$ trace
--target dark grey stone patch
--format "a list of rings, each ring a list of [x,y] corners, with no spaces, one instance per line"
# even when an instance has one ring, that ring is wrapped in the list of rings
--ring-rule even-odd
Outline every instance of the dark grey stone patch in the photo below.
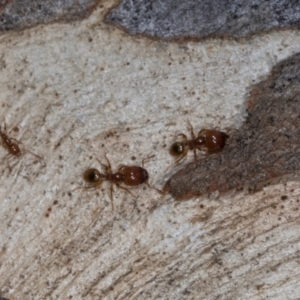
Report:
[[[88,16],[99,1],[95,0],[26,0],[3,0],[0,4],[0,30],[5,31],[15,29],[21,29],[40,24],[45,24],[59,21],[64,22],[68,22],[82,19]]]
[[[221,36],[244,37],[253,34],[257,32],[269,30],[273,28],[284,28],[299,25],[300,15],[300,2],[297,0],[271,0],[267,1],[251,0],[161,0],[123,0],[119,6],[111,11],[107,16],[106,20],[116,25],[124,28],[131,34],[143,34],[154,37],[168,39],[201,38],[211,36]]]
[[[225,147],[221,153],[207,157],[195,163],[188,164],[170,178],[164,189],[178,200],[188,199],[188,198],[218,191],[222,193],[234,189],[246,188],[251,191],[255,191],[267,183],[286,175],[299,174],[300,168],[300,52],[275,66],[266,80],[254,86],[251,92],[248,102],[248,116],[241,128],[230,136]]]

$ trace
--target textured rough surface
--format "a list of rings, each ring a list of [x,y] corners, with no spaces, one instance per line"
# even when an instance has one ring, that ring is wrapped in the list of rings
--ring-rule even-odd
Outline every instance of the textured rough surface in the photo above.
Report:
[[[65,1],[57,0],[2,0],[0,3],[0,31],[5,31],[13,29],[22,29],[39,24],[44,24],[57,21],[66,22],[82,19],[88,16],[97,3],[97,0],[63,0]]]
[[[210,156],[196,163],[186,166],[172,177],[165,186],[165,190],[169,191],[175,198],[179,200],[214,192],[226,192],[234,188],[238,189],[245,186],[252,191],[262,187],[264,183],[281,176],[299,172],[300,166],[300,53],[278,64],[272,71],[268,79],[256,85],[252,90],[248,105],[248,116],[242,127],[231,135],[224,150],[218,154]]]
[[[299,1],[291,0],[281,0],[261,1],[253,0],[249,1],[239,0],[184,0],[156,0],[152,1],[144,0],[123,0],[118,7],[112,10],[107,17],[107,21],[124,28],[131,34],[143,34],[155,37],[167,39],[201,38],[211,36],[224,36],[243,37],[251,34],[276,28],[284,28],[299,25],[300,17],[300,6]]]
[[[104,17],[114,3],[106,0],[87,19],[72,23],[58,23],[35,27],[18,32],[8,32],[0,35],[0,122],[6,122],[8,131],[18,125],[19,131],[11,130],[10,136],[23,142],[23,147],[45,158],[46,167],[28,153],[17,159],[6,157],[7,151],[0,146],[0,295],[11,300],[99,300],[153,300],[161,299],[184,300],[203,299],[207,300],[226,299],[235,300],[296,299],[300,297],[299,280],[300,227],[299,210],[300,186],[298,180],[270,186],[250,196],[243,192],[224,195],[216,200],[205,196],[191,201],[177,202],[170,195],[162,196],[145,185],[130,189],[134,196],[116,188],[114,195],[115,210],[110,209],[109,184],[105,183],[99,190],[72,190],[83,185],[82,173],[90,167],[101,169],[97,159],[103,161],[106,153],[115,171],[121,164],[140,165],[143,159],[155,154],[145,165],[150,177],[149,184],[161,188],[168,178],[164,171],[173,161],[168,152],[168,147],[174,139],[174,134],[185,131],[187,118],[196,128],[240,128],[245,118],[245,102],[249,87],[265,79],[275,64],[300,51],[300,31],[275,32],[253,37],[240,43],[233,40],[209,39],[201,43],[176,44],[134,37],[104,23]],[[7,163],[14,167],[9,174]]]

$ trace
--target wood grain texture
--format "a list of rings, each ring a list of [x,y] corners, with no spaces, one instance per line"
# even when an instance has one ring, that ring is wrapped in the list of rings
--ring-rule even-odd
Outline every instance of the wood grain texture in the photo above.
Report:
[[[214,127],[239,129],[245,118],[245,102],[249,87],[267,77],[273,66],[300,50],[300,34],[296,31],[274,33],[250,39],[239,44],[234,41],[208,40],[202,43],[172,44],[129,36],[104,22],[105,16],[115,3],[107,0],[102,3],[89,18],[80,22],[39,26],[19,32],[4,33],[0,38],[0,108],[0,121],[6,123],[8,131],[18,125],[19,131],[11,131],[10,136],[21,141],[24,147],[44,157],[46,165],[42,165],[30,154],[8,160],[6,150],[0,147],[0,186],[0,296],[11,300],[76,299],[234,299],[299,298],[299,182],[292,181],[267,187],[253,196],[242,192],[224,195],[218,199],[205,197],[179,203],[168,196],[163,197],[146,186],[131,189],[135,197],[116,189],[114,196],[115,211],[111,209],[108,184],[95,191],[72,191],[83,184],[82,173],[90,167],[101,168],[97,160],[107,154],[115,171],[121,164],[139,165],[145,157],[156,155],[144,165],[149,173],[150,184],[160,188],[168,178],[163,171],[172,161],[167,149],[174,139],[171,135],[185,130],[187,117],[197,129]],[[10,173],[7,167],[8,162],[13,167]]]

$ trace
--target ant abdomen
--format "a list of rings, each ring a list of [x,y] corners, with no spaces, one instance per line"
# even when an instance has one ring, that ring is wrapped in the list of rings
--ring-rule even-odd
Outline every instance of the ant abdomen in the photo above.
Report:
[[[122,166],[118,171],[122,174],[124,175],[124,184],[128,186],[134,186],[139,185],[145,182],[149,179],[149,175],[146,169],[143,168],[138,166]]]
[[[203,148],[207,151],[205,152],[214,152],[222,150],[224,148],[226,141],[229,136],[225,133],[214,129],[203,129],[198,133],[198,137],[199,137],[203,138],[204,142]]]

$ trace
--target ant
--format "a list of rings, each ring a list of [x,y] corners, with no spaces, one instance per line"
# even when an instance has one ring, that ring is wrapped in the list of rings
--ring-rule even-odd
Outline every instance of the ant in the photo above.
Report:
[[[189,121],[188,121],[191,137],[190,141],[185,134],[179,134],[176,136],[181,136],[183,139],[183,141],[173,143],[169,149],[169,153],[173,156],[179,157],[171,166],[178,163],[187,156],[188,150],[193,150],[195,161],[196,159],[196,150],[204,151],[207,153],[214,153],[220,151],[224,148],[226,140],[229,136],[225,133],[214,129],[202,129],[198,134],[198,136],[195,136],[193,127]]]
[[[43,158],[30,151],[26,149],[22,150],[21,149],[19,145],[22,142],[20,142],[13,138],[10,138],[6,132],[6,126],[4,123],[4,129],[2,130],[0,126],[0,137],[1,141],[0,142],[5,149],[9,152],[8,155],[10,156],[19,157],[25,153],[29,153],[36,157],[40,160]],[[16,130],[17,131],[17,127],[14,127]],[[10,166],[9,169],[11,169]]]
[[[126,191],[133,196],[134,196],[127,188],[121,185],[122,183],[128,186],[136,186],[145,183],[151,188],[152,188],[148,182],[149,176],[147,170],[142,167],[138,166],[121,166],[115,174],[112,171],[111,165],[106,155],[105,156],[108,165],[103,164],[100,160],[97,159],[100,164],[105,171],[104,175],[94,168],[91,168],[85,171],[83,175],[84,181],[91,185],[74,189],[91,189],[100,187],[104,181],[108,181],[111,183],[110,188],[110,196],[111,200],[112,210],[114,210],[113,197],[113,185],[115,184],[117,187]],[[144,159],[141,165],[144,166]],[[160,191],[154,188],[155,190]]]

